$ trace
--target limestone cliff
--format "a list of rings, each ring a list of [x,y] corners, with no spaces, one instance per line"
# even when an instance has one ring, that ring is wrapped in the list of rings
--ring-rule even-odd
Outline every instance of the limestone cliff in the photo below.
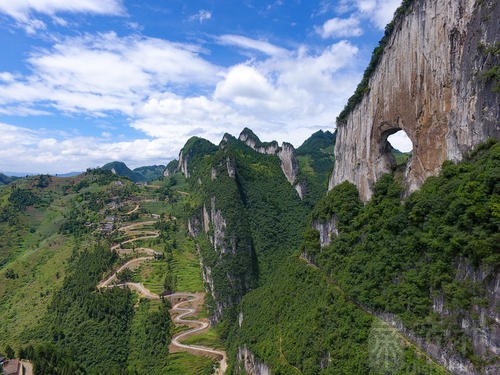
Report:
[[[253,251],[250,241],[245,240],[242,234],[228,228],[228,222],[217,202],[216,196],[212,196],[195,215],[188,219],[188,231],[191,237],[199,240],[202,233],[208,239],[210,246],[204,246],[202,242],[197,245],[203,278],[210,302],[210,319],[212,323],[216,323],[222,319],[227,308],[238,303],[243,295],[252,287],[254,272],[250,263]],[[227,270],[232,270],[236,264],[243,266],[248,271],[240,274],[232,274]]]
[[[238,349],[237,358],[237,364],[240,368],[237,369],[236,373],[239,374],[243,373],[250,375],[270,375],[271,372],[267,365],[261,361],[257,359],[253,353],[245,347],[243,347]]]
[[[279,147],[277,142],[274,141],[269,143],[263,142],[249,129],[245,128],[241,133],[238,139],[257,152],[263,154],[279,156],[281,168],[288,181],[295,189],[300,198],[303,199],[305,192],[305,187],[303,183],[298,181],[299,164],[296,155],[296,151],[292,144],[283,142],[281,147]]]
[[[318,231],[320,235],[320,245],[322,248],[328,246],[331,242],[333,236],[337,236],[338,234],[337,222],[338,220],[336,216],[337,215],[333,215],[330,220],[326,220],[322,221],[317,219],[313,219],[312,223],[312,227]]]
[[[179,153],[179,158],[177,164],[177,170],[179,171],[187,178],[191,177],[193,168],[192,165],[197,165],[196,161],[205,156],[216,152],[218,148],[210,142],[204,139],[197,137],[191,137],[186,143]],[[171,167],[176,164],[173,162]]]
[[[383,174],[391,171],[394,161],[386,138],[402,128],[413,142],[413,155],[406,168],[405,179],[407,192],[416,191],[427,177],[437,174],[444,160],[459,161],[473,146],[491,137],[500,138],[499,115],[499,92],[493,88],[498,84],[484,73],[499,65],[498,40],[500,33],[500,7],[497,1],[459,0],[442,1],[428,0],[406,1],[408,9],[396,18],[387,34],[382,55],[378,59],[361,99],[345,116],[345,123],[338,123],[335,151],[336,164],[329,182],[329,189],[345,180],[353,182],[359,189],[361,198],[366,201],[371,197],[373,183]]]

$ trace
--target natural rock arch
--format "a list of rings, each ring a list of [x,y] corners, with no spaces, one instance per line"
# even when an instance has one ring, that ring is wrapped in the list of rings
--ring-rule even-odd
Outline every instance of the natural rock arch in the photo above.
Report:
[[[403,129],[413,142],[412,158],[405,177],[406,193],[411,192],[419,188],[427,177],[438,174],[444,160],[458,161],[474,146],[490,137],[500,138],[500,128],[498,120],[500,116],[499,94],[493,90],[495,82],[480,80],[482,72],[498,64],[499,56],[489,51],[496,45],[499,32],[500,6],[495,2],[481,2],[474,0],[454,0],[445,2],[432,0],[414,0],[411,8],[406,16],[399,18],[375,69],[372,73],[363,97],[347,115],[345,123],[338,124],[335,151],[336,164],[329,183],[329,189],[346,180],[356,185],[364,202],[371,198],[373,185],[383,174],[391,171],[391,163],[384,149],[384,136],[397,129]]]
[[[403,129],[398,126],[392,126],[389,124],[383,124],[381,127],[381,133],[379,143],[379,149],[381,154],[381,158],[385,160],[387,166],[391,169],[395,169],[396,165],[396,161],[392,153],[392,148],[396,148],[390,143],[389,138],[390,136],[399,132],[403,131],[413,144],[414,142],[407,132]],[[410,158],[406,165],[406,174],[411,170],[411,166],[412,158]]]

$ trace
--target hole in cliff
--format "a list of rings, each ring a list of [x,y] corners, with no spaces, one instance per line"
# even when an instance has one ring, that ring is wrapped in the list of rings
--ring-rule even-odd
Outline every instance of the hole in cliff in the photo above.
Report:
[[[396,165],[395,166],[396,169],[405,169],[411,157],[412,152],[413,148],[413,143],[404,130],[400,130],[394,129],[394,133],[390,134],[387,138],[387,141],[391,147],[390,146],[390,151],[394,159]]]

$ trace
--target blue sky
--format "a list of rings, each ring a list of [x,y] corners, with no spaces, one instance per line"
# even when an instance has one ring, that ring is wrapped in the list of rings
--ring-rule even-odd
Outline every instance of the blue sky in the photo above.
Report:
[[[95,167],[113,160],[122,160],[131,166],[165,163],[176,156],[187,139],[194,134],[218,143],[225,131],[236,135],[247,125],[264,140],[290,141],[297,147],[317,129],[334,130],[336,117],[357,85],[371,54],[401,0],[240,0],[170,1],[88,0],[10,0],[0,2],[0,171],[58,173]]]

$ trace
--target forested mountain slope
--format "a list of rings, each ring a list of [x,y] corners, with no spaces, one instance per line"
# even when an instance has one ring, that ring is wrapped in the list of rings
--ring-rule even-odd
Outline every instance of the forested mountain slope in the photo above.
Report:
[[[389,174],[376,184],[374,198],[363,206],[354,185],[344,183],[332,190],[314,209],[301,246],[291,258],[285,258],[270,282],[246,295],[242,300],[240,316],[230,339],[234,356],[239,355],[241,368],[262,361],[275,373],[295,373],[294,367],[304,373],[379,373],[370,355],[373,348],[372,338],[380,319],[394,324],[404,338],[414,342],[436,362],[440,362],[454,373],[494,373],[498,365],[498,296],[499,263],[497,247],[499,228],[500,149],[498,143],[493,141],[480,147],[462,164],[446,163],[440,176],[428,179],[421,190],[402,201],[402,185]],[[399,355],[398,363],[389,373],[427,373],[440,370],[434,365],[432,370],[425,364],[426,354],[415,355],[408,345]],[[320,236],[321,230],[328,235],[329,245]]]
[[[313,263],[314,257],[307,247],[320,248],[318,231],[306,229],[313,222],[331,221],[333,215],[324,214],[326,197],[312,211],[285,177],[276,151],[269,151],[273,144],[262,144],[254,134],[250,146],[246,137],[237,139],[226,134],[218,147],[198,138],[190,140],[181,152],[179,165],[183,174],[189,176],[191,200],[189,226],[190,234],[196,239],[200,253],[206,287],[212,296],[210,313],[212,321],[220,323],[221,331],[228,347],[232,372],[249,371],[254,374],[268,369],[276,373],[379,373],[370,358],[370,342],[375,327],[383,322],[370,308],[366,308],[348,288],[340,288],[330,274]],[[392,328],[388,328],[401,344],[401,355],[394,373],[443,373],[442,367],[404,335],[399,334]],[[346,200],[340,205],[348,214],[346,221],[354,221],[363,206],[354,187],[350,185],[327,196]],[[306,156],[314,163],[314,156],[325,157],[315,152]],[[396,189],[392,196],[399,202],[401,191]],[[364,267],[371,269],[370,261],[363,259]],[[373,282],[369,276],[363,275],[365,282]]]
[[[173,374],[212,373],[216,361],[188,353],[168,353],[171,336],[179,330],[171,324],[168,299],[159,296],[180,291],[202,293],[203,286],[194,244],[186,235],[187,217],[183,216],[184,195],[176,191],[182,188],[182,177],[176,183],[159,181],[153,186],[139,186],[108,171],[97,169],[73,178],[60,178],[42,175],[16,181],[14,185],[0,188],[1,261],[0,270],[0,353],[10,353],[12,348],[17,357],[32,360],[36,374]],[[128,288],[112,287],[119,282],[139,285],[155,298],[143,298]],[[124,268],[107,287],[99,287],[114,271],[135,258],[139,258],[135,268]],[[204,342],[219,347],[217,333],[208,331]],[[197,337],[190,337],[191,342],[197,345]]]

